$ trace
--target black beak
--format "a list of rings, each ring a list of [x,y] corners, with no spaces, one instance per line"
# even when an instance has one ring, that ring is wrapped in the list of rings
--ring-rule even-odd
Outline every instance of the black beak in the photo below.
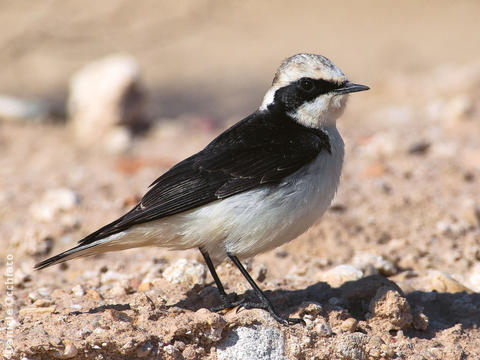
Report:
[[[371,89],[367,86],[353,83],[349,82],[347,82],[343,84],[338,88],[334,91],[339,94],[344,94],[356,92],[365,91]]]

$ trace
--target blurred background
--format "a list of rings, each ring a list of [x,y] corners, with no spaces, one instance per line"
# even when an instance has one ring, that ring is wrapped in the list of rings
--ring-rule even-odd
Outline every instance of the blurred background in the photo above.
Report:
[[[279,63],[284,58],[299,52],[319,53],[331,58],[351,79],[371,85],[385,82],[395,74],[406,72],[410,75],[434,69],[441,65],[466,65],[478,62],[479,3],[475,1],[348,1],[303,1],[294,4],[288,1],[262,1],[223,2],[215,1],[177,2],[146,0],[134,3],[122,0],[95,2],[47,0],[37,4],[26,1],[0,1],[0,20],[3,25],[0,40],[0,65],[3,69],[0,84],[0,92],[21,97],[37,97],[55,99],[66,95],[69,80],[73,73],[89,62],[116,53],[128,53],[137,60],[142,70],[142,81],[154,98],[155,116],[177,116],[183,112],[210,117],[220,122],[233,115],[246,114],[257,106]]]
[[[186,294],[163,278],[163,271],[180,257],[201,262],[197,251],[174,253],[160,249],[134,250],[76,261],[32,274],[32,264],[76,244],[77,240],[132,208],[153,180],[177,162],[202,148],[224,129],[257,109],[281,61],[297,52],[313,52],[329,57],[352,81],[370,86],[372,90],[352,95],[346,112],[337,124],[346,142],[346,157],[342,181],[333,207],[315,227],[298,239],[249,263],[265,289],[300,288],[324,281],[334,286],[372,274],[383,274],[407,292],[420,291],[431,292],[480,291],[480,35],[480,1],[430,1],[356,0],[342,1],[128,1],[0,0],[0,266],[8,253],[16,257],[15,273],[21,306],[33,305],[29,293],[60,288],[68,292],[77,284],[96,290],[106,299],[136,291],[144,279],[159,279],[166,298],[181,300]],[[425,315],[447,328],[459,320],[464,324],[478,316],[478,303],[459,310],[454,320],[445,317],[453,308],[408,299],[427,308]],[[218,270],[230,290],[241,293],[247,289],[228,267]],[[480,339],[478,332],[465,341],[473,349]],[[443,358],[458,358],[446,353]]]

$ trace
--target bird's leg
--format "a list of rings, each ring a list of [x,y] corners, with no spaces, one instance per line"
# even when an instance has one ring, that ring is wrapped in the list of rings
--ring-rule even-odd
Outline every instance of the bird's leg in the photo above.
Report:
[[[214,266],[207,252],[201,248],[199,249],[203,256],[206,264],[216,284],[221,298],[222,304],[209,310],[216,312],[226,309],[235,307],[244,302],[244,300],[238,300],[238,297],[236,293],[227,294],[224,289],[223,285],[220,280],[217,274]]]
[[[254,302],[244,301],[237,310],[238,311],[241,307],[248,309],[257,308],[265,310],[269,312],[274,319],[283,324],[286,325],[301,323],[305,323],[302,319],[296,318],[286,318],[282,317],[277,313],[269,299],[266,296],[251,277],[247,271],[243,266],[237,257],[229,253],[227,254],[234,264],[235,264],[242,274],[247,280],[255,292],[258,297],[260,301],[258,303]]]

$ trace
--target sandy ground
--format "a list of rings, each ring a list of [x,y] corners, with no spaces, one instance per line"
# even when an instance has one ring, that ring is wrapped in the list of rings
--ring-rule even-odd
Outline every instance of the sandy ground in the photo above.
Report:
[[[10,343],[13,359],[135,359],[480,359],[480,196],[478,191],[480,176],[480,74],[478,44],[478,3],[471,1],[453,7],[442,1],[434,9],[426,2],[399,5],[397,11],[375,2],[362,6],[352,3],[344,16],[335,16],[342,8],[329,6],[328,17],[321,17],[324,3],[292,9],[287,3],[279,3],[277,17],[262,17],[272,5],[247,2],[238,8],[206,2],[200,6],[169,7],[164,3],[143,2],[137,9],[127,2],[104,2],[92,16],[81,3],[51,1],[45,6],[31,8],[28,2],[4,2],[0,13],[6,30],[1,37],[0,65],[10,68],[0,82],[1,92],[30,97],[39,96],[61,104],[70,74],[85,62],[112,51],[129,51],[143,64],[148,112],[158,120],[149,132],[135,140],[126,152],[111,154],[98,147],[87,148],[76,145],[71,127],[62,123],[0,121],[0,264],[5,279],[0,292],[7,295],[8,279],[14,279],[13,302],[1,299],[0,348],[4,356]],[[31,271],[34,263],[69,247],[85,235],[131,208],[154,179],[182,158],[199,150],[224,128],[251,112],[258,104],[281,58],[303,49],[328,55],[354,80],[372,86],[371,92],[352,95],[348,109],[338,124],[346,144],[346,159],[341,185],[333,205],[320,222],[295,241],[248,261],[247,266],[282,314],[304,318],[306,325],[281,326],[260,309],[213,313],[206,309],[219,303],[216,292],[198,251],[174,252],[154,248],[130,250],[77,260],[39,272]],[[227,262],[217,269],[228,291],[253,296],[251,290],[234,267]],[[337,31],[335,41],[325,35],[328,28],[340,29],[338,24],[350,24]],[[290,17],[289,32],[277,23]]]

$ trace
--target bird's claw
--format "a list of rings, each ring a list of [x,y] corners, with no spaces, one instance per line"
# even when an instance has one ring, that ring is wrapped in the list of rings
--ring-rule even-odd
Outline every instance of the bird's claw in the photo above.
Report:
[[[263,310],[268,311],[273,318],[280,323],[284,325],[292,325],[301,323],[305,326],[305,321],[300,318],[285,318],[277,314],[272,307],[267,304],[261,302],[241,301],[237,308],[235,313],[237,313],[244,309],[259,309]]]
[[[226,309],[230,309],[242,304],[245,300],[246,299],[238,299],[238,295],[235,293],[231,293],[221,297],[222,303],[218,306],[210,308],[210,311],[215,312],[219,312]]]

